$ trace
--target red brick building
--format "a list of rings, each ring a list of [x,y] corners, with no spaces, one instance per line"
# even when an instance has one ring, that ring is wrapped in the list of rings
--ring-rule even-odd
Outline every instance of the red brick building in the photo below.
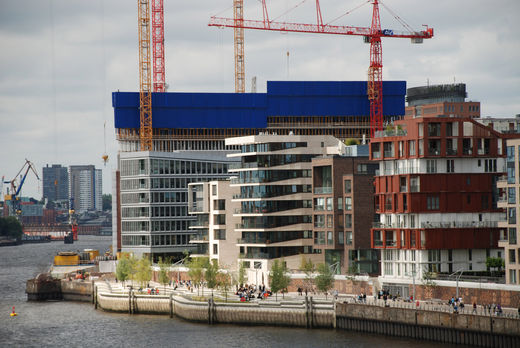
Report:
[[[422,278],[425,272],[486,271],[485,257],[502,257],[498,245],[499,233],[498,222],[504,218],[502,211],[497,205],[497,180],[505,172],[505,140],[503,135],[469,118],[445,117],[427,117],[411,118],[407,117],[377,134],[370,144],[370,160],[379,162],[379,171],[375,178],[376,213],[380,214],[380,222],[371,231],[371,246],[381,250],[381,268],[383,280],[389,283],[398,278]]]

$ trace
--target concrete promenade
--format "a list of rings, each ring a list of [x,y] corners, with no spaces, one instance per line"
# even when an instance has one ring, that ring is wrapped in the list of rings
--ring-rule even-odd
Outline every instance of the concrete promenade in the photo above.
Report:
[[[336,298],[330,296],[316,295],[309,297],[301,296],[297,293],[289,293],[284,296],[278,295],[278,300],[273,296],[266,299],[256,299],[241,303],[233,291],[228,293],[227,302],[225,293],[218,291],[189,289],[182,287],[175,289],[150,282],[150,286],[159,289],[159,295],[149,295],[146,290],[140,291],[120,283],[110,283],[106,281],[96,281],[94,289],[94,303],[96,308],[115,312],[175,315],[186,320],[204,322],[209,324],[222,323],[256,325],[277,325],[312,328],[332,328],[435,341],[483,347],[520,347],[520,319],[514,309],[505,309],[501,315],[495,315],[478,306],[474,314],[472,306],[468,305],[456,314],[448,304],[436,301],[407,302],[400,300],[378,300],[372,296],[362,301],[351,295],[340,295]]]

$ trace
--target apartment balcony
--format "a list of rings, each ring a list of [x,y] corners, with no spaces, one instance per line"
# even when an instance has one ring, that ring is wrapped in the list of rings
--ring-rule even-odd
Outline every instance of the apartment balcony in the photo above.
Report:
[[[502,175],[504,176],[500,176],[497,181],[497,188],[506,188],[508,185],[508,179],[507,175]]]
[[[256,252],[251,252],[253,253],[241,254],[239,255],[239,259],[269,259],[269,255],[268,253]]]
[[[500,221],[453,221],[451,222],[421,222],[421,228],[428,229],[435,229],[442,228],[446,229],[451,228],[497,228]]]
[[[331,194],[332,192],[332,187],[315,187],[314,190],[314,194]]]
[[[447,148],[446,151],[446,155],[451,156],[456,156],[458,153],[457,149],[451,148]]]
[[[208,233],[202,233],[204,234],[200,234],[192,235],[190,238],[190,243],[200,244],[201,243],[207,243],[209,242],[209,238]]]
[[[439,156],[440,154],[440,150],[437,148],[428,148],[428,152],[430,156]]]
[[[391,229],[408,228],[404,222],[396,223],[387,224],[379,222],[373,222],[372,225],[373,228],[384,229]]]

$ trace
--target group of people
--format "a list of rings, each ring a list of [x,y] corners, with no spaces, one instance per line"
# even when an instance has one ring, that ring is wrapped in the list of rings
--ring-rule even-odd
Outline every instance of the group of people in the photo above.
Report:
[[[248,301],[255,298],[262,299],[266,298],[272,295],[272,292],[266,289],[265,285],[259,285],[258,287],[255,285],[251,285],[245,284],[238,287],[235,294],[239,296],[241,302],[245,302],[243,301]]]
[[[503,314],[503,310],[500,304],[496,304],[492,303],[494,304],[484,304],[483,307],[485,313],[487,311],[488,314],[491,315],[501,316]],[[519,315],[520,317],[520,307],[518,310]]]
[[[449,300],[448,301],[448,306],[449,304],[452,308],[453,306],[453,313],[459,313],[459,309],[462,310],[464,309],[464,303],[462,299],[463,298],[457,298],[453,297]],[[476,308],[476,304],[474,304],[474,308]]]

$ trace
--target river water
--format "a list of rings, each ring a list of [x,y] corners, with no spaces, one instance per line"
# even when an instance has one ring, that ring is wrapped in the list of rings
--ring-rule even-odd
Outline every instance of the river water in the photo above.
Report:
[[[117,314],[94,310],[92,304],[59,301],[51,302],[27,302],[25,291],[25,281],[41,272],[48,270],[54,255],[59,251],[73,251],[87,248],[98,249],[102,253],[108,248],[112,237],[80,236],[78,241],[71,245],[66,245],[62,242],[55,242],[40,244],[26,244],[18,246],[0,248],[0,347],[40,347],[45,346],[96,347],[238,347],[354,347],[419,347],[424,348],[441,346],[434,343],[392,338],[344,331],[258,326],[216,325],[212,326],[161,316]],[[9,317],[12,306],[16,306],[17,317]]]

